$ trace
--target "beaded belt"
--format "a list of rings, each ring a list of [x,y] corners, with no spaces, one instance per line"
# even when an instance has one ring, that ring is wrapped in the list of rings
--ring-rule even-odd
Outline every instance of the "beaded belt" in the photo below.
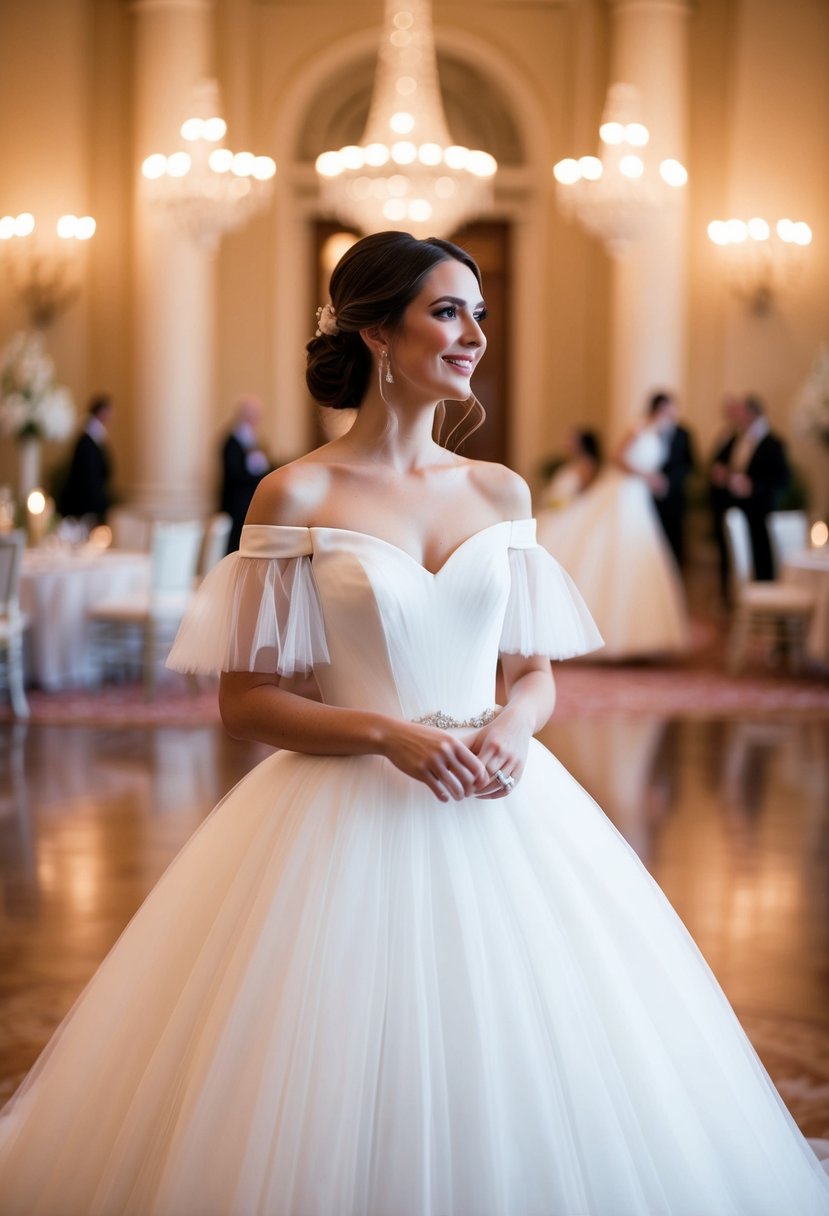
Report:
[[[481,728],[489,724],[498,716],[501,707],[495,707],[484,710],[480,715],[462,720],[453,717],[440,710],[414,720],[415,724],[421,724],[447,730],[461,728]]]

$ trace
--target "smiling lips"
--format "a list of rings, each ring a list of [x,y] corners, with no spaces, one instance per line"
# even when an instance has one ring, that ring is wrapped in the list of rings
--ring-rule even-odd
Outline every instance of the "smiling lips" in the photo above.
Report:
[[[442,360],[463,374],[469,375],[473,372],[475,362],[472,358],[459,356],[455,357],[445,356]]]

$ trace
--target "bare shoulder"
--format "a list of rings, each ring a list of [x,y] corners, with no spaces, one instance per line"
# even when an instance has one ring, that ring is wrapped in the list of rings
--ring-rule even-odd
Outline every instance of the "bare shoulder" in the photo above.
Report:
[[[304,527],[309,525],[317,508],[329,492],[331,475],[329,469],[323,464],[301,458],[275,470],[264,478],[257,487],[246,518],[246,523],[257,524]]]
[[[487,500],[504,519],[515,519],[528,518],[532,512],[532,504],[530,491],[526,482],[518,473],[504,465],[485,461],[470,461],[470,479],[478,493]]]

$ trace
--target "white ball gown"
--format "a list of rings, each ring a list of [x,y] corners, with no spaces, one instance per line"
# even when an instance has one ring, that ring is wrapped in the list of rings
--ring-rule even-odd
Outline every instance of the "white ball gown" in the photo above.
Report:
[[[690,644],[689,624],[681,578],[653,502],[650,489],[640,475],[606,467],[585,491],[575,495],[566,480],[568,469],[562,470],[562,505],[538,512],[538,541],[566,568],[586,600],[606,642],[600,658],[619,659],[684,652]],[[657,472],[663,460],[662,442],[655,428],[645,426],[631,441],[624,452],[627,465],[641,473]]]
[[[379,756],[327,757],[278,752],[262,762],[227,795],[169,868],[102,965],[0,1121],[0,1209],[4,1216],[770,1216],[829,1214],[829,1179],[785,1108],[693,942],[649,874],[594,802],[538,742],[533,742],[523,778],[506,799],[443,804]],[[567,656],[600,644],[596,629],[562,570],[535,542],[532,520],[487,526],[464,542],[434,575],[392,544],[367,534],[332,528],[247,527],[240,548],[208,576],[170,658],[182,669],[315,670],[325,701],[415,719],[440,711],[462,722],[493,706],[497,651]]]

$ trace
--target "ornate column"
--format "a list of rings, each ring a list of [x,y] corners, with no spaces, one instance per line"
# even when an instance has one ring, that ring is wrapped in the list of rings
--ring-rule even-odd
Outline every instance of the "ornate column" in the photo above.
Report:
[[[203,514],[210,510],[214,457],[210,424],[213,387],[213,337],[215,294],[215,272],[212,257],[152,211],[141,190],[140,166],[145,157],[155,151],[173,152],[179,144],[179,125],[185,116],[192,86],[212,73],[213,0],[133,0],[134,30],[134,296],[133,499],[156,517],[176,518]]]
[[[615,263],[612,276],[610,388],[610,433],[614,442],[640,417],[648,395],[659,387],[683,392],[685,376],[687,201],[682,190],[676,207],[658,229]],[[688,94],[688,24],[691,0],[611,0],[611,81],[636,85],[642,100],[642,121],[649,127],[657,159],[670,155],[685,163]]]

